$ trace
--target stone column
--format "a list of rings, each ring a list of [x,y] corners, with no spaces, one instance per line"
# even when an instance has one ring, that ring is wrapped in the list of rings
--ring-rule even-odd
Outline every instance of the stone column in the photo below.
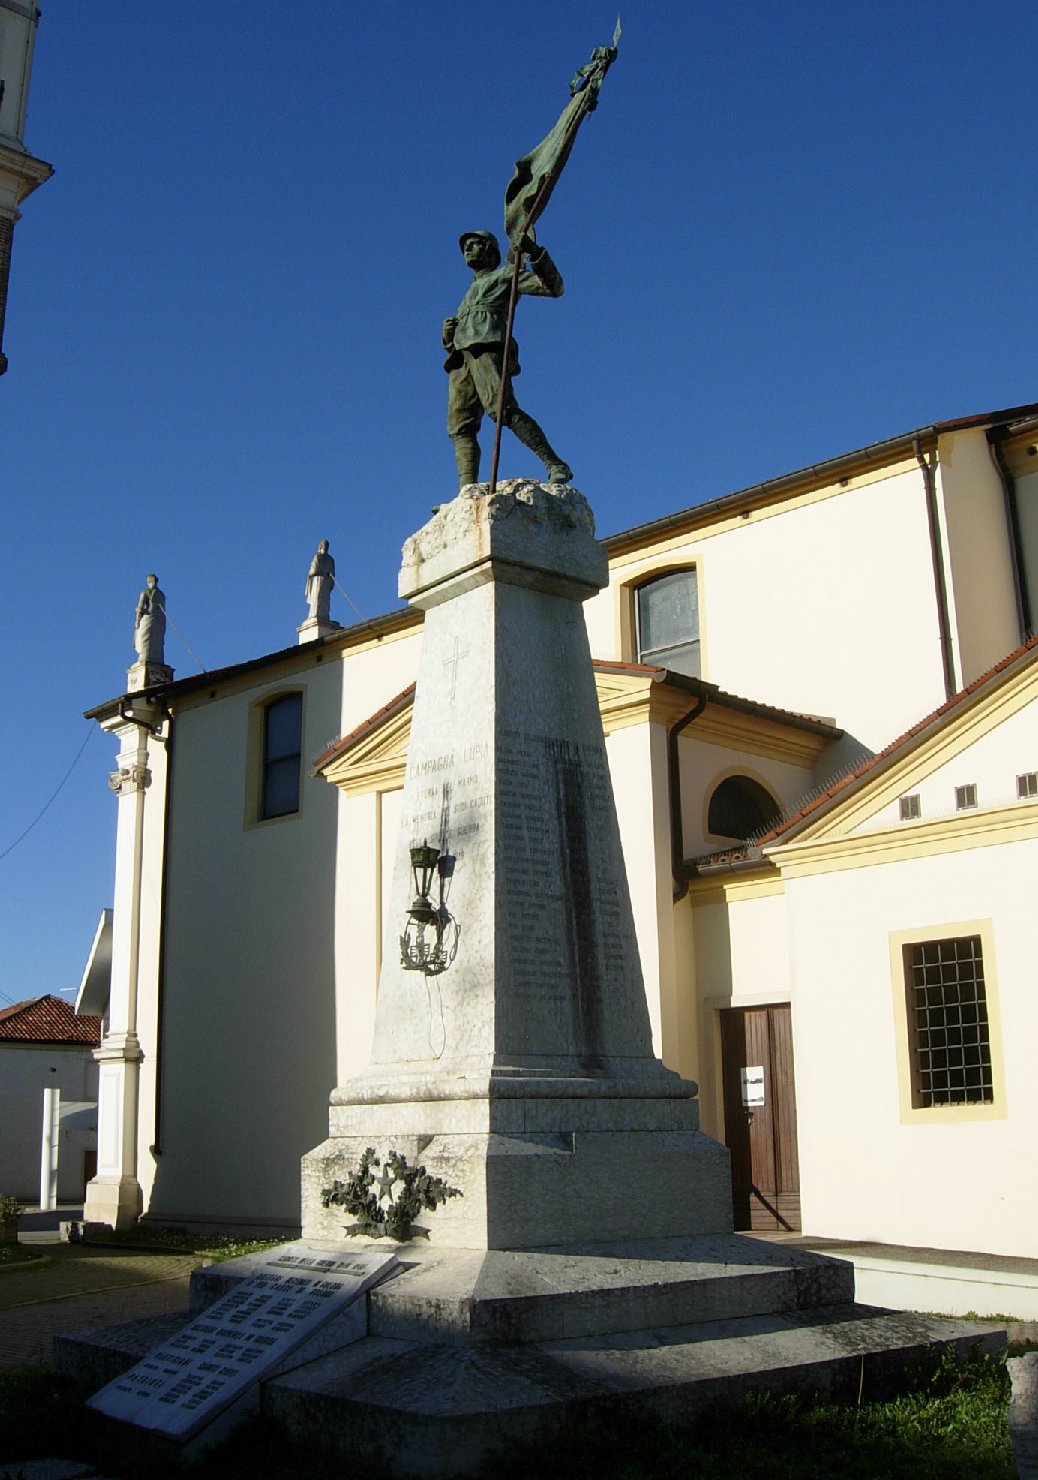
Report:
[[[149,726],[121,717],[103,726],[119,737],[120,745],[116,769],[110,774],[109,785],[118,798],[115,889],[109,1014],[101,1045],[93,1054],[99,1065],[97,1175],[88,1183],[83,1220],[117,1228],[133,1223],[142,1213],[142,1195],[137,1169],[138,1139],[139,1064],[143,1055],[136,1028],[140,964],[141,893],[146,793],[152,779],[148,764]]]
[[[607,563],[584,498],[573,489],[516,480],[500,484],[492,499],[477,485],[461,494],[406,544],[399,590],[426,614],[370,1068],[333,1093],[329,1140],[304,1160],[304,1236],[334,1237],[342,1219],[321,1209],[320,1188],[345,1175],[366,1145],[416,1158],[464,1192],[427,1219],[437,1243],[476,1248],[516,1248],[645,1234],[647,1200],[656,1236],[720,1231],[731,1226],[726,1152],[699,1133],[695,1089],[655,1058],[581,602],[607,583]],[[427,840],[447,859],[441,884],[457,954],[444,970],[428,974],[404,968],[399,940],[414,891],[408,848]]]

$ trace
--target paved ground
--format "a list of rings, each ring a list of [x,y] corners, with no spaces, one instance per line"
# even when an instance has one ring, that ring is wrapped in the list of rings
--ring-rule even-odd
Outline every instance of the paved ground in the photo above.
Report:
[[[0,1267],[0,1367],[50,1362],[52,1336],[167,1313],[187,1308],[190,1272],[203,1262],[198,1256],[116,1250],[103,1246],[73,1245],[59,1242],[58,1217],[78,1216],[76,1210],[61,1209],[50,1215],[24,1214],[18,1241],[39,1247],[47,1262]]]

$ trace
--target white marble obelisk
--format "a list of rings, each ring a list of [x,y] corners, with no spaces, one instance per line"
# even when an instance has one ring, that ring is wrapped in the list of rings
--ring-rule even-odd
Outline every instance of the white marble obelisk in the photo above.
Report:
[[[333,1093],[329,1140],[304,1159],[304,1237],[336,1237],[342,1210],[321,1208],[320,1189],[352,1169],[365,1146],[402,1152],[464,1193],[424,1219],[437,1245],[508,1249],[600,1239],[720,1232],[731,1228],[727,1152],[699,1131],[695,1089],[655,1059],[581,602],[607,583],[606,560],[585,499],[573,489],[517,480],[500,484],[493,499],[477,484],[448,504],[405,545],[400,589],[426,616],[370,1068]],[[426,841],[447,857],[446,904],[458,930],[456,958],[440,974],[405,969],[399,944],[414,891],[408,849]]]

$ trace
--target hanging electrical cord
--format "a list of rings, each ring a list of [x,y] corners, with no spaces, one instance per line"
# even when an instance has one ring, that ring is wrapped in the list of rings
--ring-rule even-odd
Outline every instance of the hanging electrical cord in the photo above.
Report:
[[[361,621],[365,620],[364,616],[357,605],[341,585],[334,575],[332,575],[332,580],[335,586],[345,598],[353,609]]]
[[[169,615],[167,609],[163,606],[162,611],[165,618],[176,635],[181,644],[192,658],[199,668],[201,672],[205,673],[209,671],[187,642],[180,630]]]
[[[0,853],[0,860],[6,857],[32,830],[45,814],[64,786],[78,763],[95,729],[92,724],[84,740],[71,764],[52,794],[42,808],[19,836]]]

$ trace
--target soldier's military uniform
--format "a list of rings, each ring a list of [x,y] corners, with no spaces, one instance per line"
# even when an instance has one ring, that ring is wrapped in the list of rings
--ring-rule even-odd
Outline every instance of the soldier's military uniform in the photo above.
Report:
[[[445,323],[444,346],[449,352],[444,367],[449,372],[447,428],[455,447],[460,488],[478,480],[480,453],[477,436],[484,412],[495,420],[500,392],[502,359],[513,268],[510,263],[501,264],[499,246],[492,232],[467,232],[459,239],[462,249],[472,237],[488,242],[498,260],[491,269],[475,270],[473,281],[460,304],[455,321]],[[568,482],[573,472],[552,449],[539,425],[517,405],[511,386],[512,378],[520,372],[515,341],[511,344],[509,384],[503,408],[503,422],[545,464],[550,482]],[[519,272],[518,293],[559,298],[563,292],[562,277],[544,246],[528,254],[529,268]]]

